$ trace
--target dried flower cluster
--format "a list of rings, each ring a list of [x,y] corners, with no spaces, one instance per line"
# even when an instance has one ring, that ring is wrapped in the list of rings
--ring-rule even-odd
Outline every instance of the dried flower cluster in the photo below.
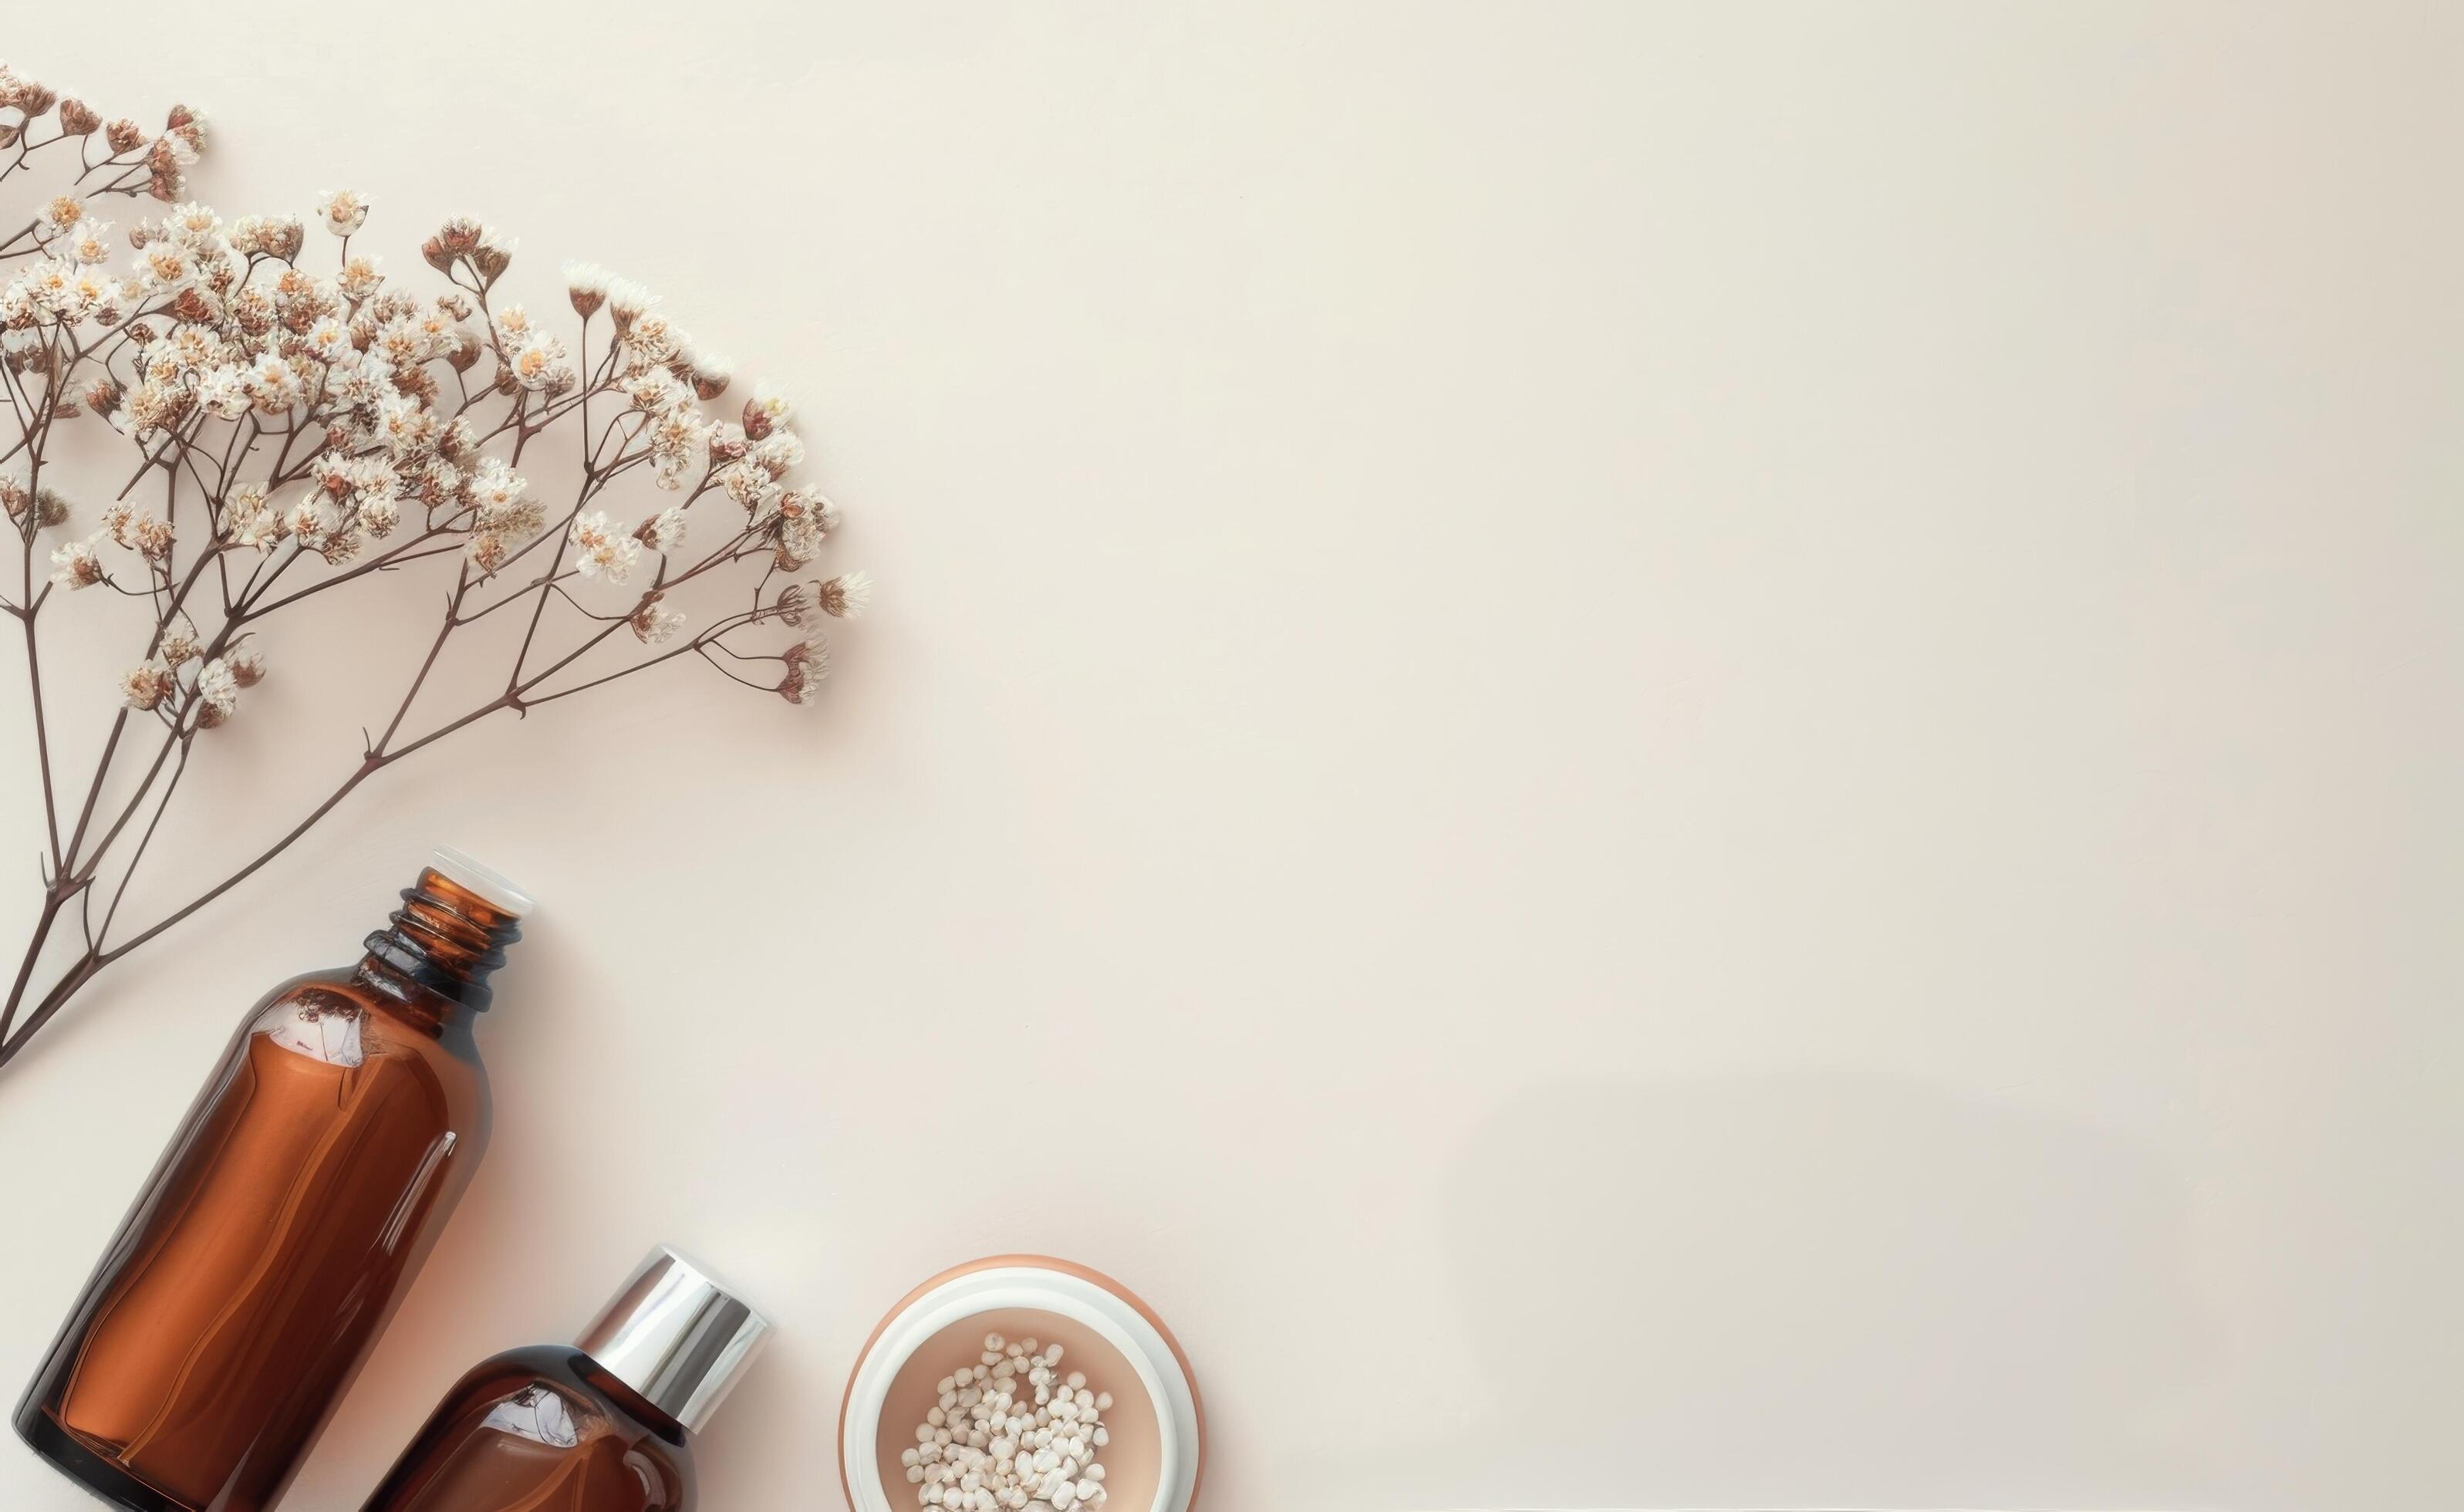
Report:
[[[27,199],[24,227],[0,243],[0,377],[14,432],[0,432],[0,501],[21,543],[21,571],[0,571],[0,607],[23,624],[49,837],[41,920],[0,1019],[1,1064],[95,973],[257,869],[375,771],[494,712],[526,711],[689,655],[789,703],[809,703],[829,661],[816,626],[866,607],[866,576],[814,571],[839,513],[799,474],[805,455],[787,402],[764,390],[729,407],[730,365],[692,340],[641,286],[586,264],[564,268],[564,310],[549,316],[499,296],[514,244],[490,225],[456,217],[420,247],[430,287],[403,283],[357,243],[371,204],[355,190],[324,194],[310,216],[222,217],[182,196],[206,137],[197,114],[180,106],[155,133],[100,114],[0,66],[0,188]],[[309,597],[423,562],[447,602],[390,721],[295,830],[193,902],[121,940],[111,935],[119,903],[201,734],[246,715],[249,690],[267,675],[273,618]],[[94,589],[137,602],[139,639],[114,687],[121,709],[83,798],[53,773],[37,624],[57,601]],[[523,626],[501,680],[413,734],[405,725],[454,634],[503,613]],[[118,493],[89,500],[59,480],[55,444],[76,427],[106,427],[134,450]],[[565,437],[579,478],[552,497],[523,471],[553,431]],[[83,942],[54,989],[29,997],[47,940],[74,912]]]

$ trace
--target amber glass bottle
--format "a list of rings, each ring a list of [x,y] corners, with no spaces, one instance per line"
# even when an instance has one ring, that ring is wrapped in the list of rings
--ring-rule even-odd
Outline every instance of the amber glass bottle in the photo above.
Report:
[[[664,1247],[654,1253],[576,1345],[519,1348],[486,1360],[452,1387],[362,1512],[691,1512],[696,1502],[690,1437],[704,1426],[769,1332],[768,1323],[690,1260]]]
[[[275,1502],[385,1325],[470,1179],[487,1139],[490,1103],[471,1027],[528,902],[483,868],[441,851],[355,966],[295,977],[252,1008],[97,1268],[18,1408],[14,1425],[38,1455],[106,1501],[136,1512],[257,1512]]]

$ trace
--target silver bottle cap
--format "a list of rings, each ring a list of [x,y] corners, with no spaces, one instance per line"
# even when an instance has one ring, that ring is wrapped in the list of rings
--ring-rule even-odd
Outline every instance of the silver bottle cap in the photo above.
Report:
[[[578,1348],[693,1434],[701,1431],[759,1349],[771,1329],[771,1323],[696,1263],[671,1247],[656,1248],[614,1300],[577,1341]]]

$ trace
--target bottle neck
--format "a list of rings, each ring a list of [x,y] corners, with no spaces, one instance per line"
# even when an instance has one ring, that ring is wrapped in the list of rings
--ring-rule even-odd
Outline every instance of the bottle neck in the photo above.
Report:
[[[371,985],[441,1019],[454,1016],[451,1009],[473,1014],[487,1010],[493,995],[487,978],[506,961],[506,948],[519,937],[519,918],[430,867],[425,868],[385,928],[367,935],[358,975]]]

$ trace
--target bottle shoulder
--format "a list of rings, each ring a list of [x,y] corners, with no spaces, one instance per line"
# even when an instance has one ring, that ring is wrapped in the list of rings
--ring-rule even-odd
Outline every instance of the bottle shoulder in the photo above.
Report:
[[[627,1435],[662,1441],[679,1454],[689,1453],[689,1437],[677,1424],[642,1401],[636,1393],[583,1350],[573,1345],[541,1344],[514,1348],[489,1357],[467,1372],[454,1394],[483,1396],[533,1387],[550,1388],[585,1398]]]
[[[442,1021],[407,1004],[344,967],[302,974],[280,983],[250,1008],[237,1030],[240,1043],[261,1036],[279,1048],[337,1066],[358,1067],[380,1056],[431,1068],[438,1077],[483,1093],[486,1075],[468,1021]]]
[[[527,1345],[481,1359],[451,1389],[363,1512],[442,1512],[450,1507],[570,1507],[593,1512],[693,1512],[697,1496],[691,1450],[681,1427],[665,1436],[627,1408],[625,1386],[573,1345]]]
[[[238,1023],[219,1066],[200,1095],[199,1109],[273,1098],[301,1120],[383,1129],[382,1149],[414,1149],[418,1160],[437,1159],[446,1180],[457,1187],[486,1149],[493,1123],[493,1098],[468,1027],[406,1017],[384,994],[345,970],[309,972],[284,981],[255,1002]]]
[[[671,1421],[643,1411],[637,1396],[574,1346],[536,1345],[511,1348],[485,1359],[466,1372],[437,1410],[435,1421],[448,1441],[501,1446],[488,1454],[552,1457],[587,1480],[605,1471],[615,1471],[611,1483],[642,1497],[641,1507],[681,1512],[693,1504],[694,1473],[688,1435]]]

